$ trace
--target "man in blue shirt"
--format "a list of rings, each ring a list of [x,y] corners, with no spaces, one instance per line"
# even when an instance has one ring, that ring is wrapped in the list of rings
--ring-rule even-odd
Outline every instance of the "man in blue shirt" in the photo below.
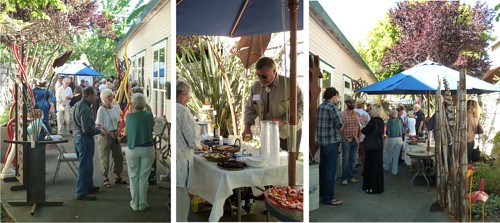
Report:
[[[343,201],[339,200],[333,198],[334,194],[335,175],[337,171],[338,150],[341,140],[340,131],[343,125],[340,114],[336,106],[339,93],[334,87],[328,87],[323,94],[324,102],[318,107],[317,114],[317,123],[316,134],[317,142],[320,147],[320,194],[323,198],[323,204],[337,206],[342,205]]]

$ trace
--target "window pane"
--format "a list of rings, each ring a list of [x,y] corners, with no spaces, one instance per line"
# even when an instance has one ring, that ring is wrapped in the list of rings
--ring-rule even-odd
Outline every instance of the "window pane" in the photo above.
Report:
[[[163,48],[159,49],[159,87],[159,89],[160,89],[164,90],[165,88],[166,75],[165,74],[166,68],[166,64],[165,49],[167,48]]]
[[[159,88],[158,84],[159,80],[159,74],[158,76],[159,70],[159,51],[154,51],[153,56],[153,87],[154,89],[158,89]]]

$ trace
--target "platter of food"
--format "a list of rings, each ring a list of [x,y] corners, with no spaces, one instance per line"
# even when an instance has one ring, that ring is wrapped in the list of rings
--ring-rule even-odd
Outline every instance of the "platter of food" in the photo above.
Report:
[[[423,140],[414,139],[411,139],[407,140],[407,143],[411,145],[416,145],[420,143],[424,143],[427,141]]]
[[[281,220],[290,221],[303,221],[303,199],[304,195],[303,192],[303,188],[291,188],[288,186],[284,187],[276,187],[268,189],[264,193],[266,201],[266,206],[273,215],[277,217]]]
[[[204,152],[202,155],[203,157],[209,161],[216,162],[220,162],[229,160],[232,156],[234,154],[227,152],[221,152],[215,151],[211,151],[209,152]]]
[[[222,169],[234,171],[235,170],[241,170],[245,168],[246,166],[247,165],[243,162],[235,160],[226,160],[228,161],[218,162],[218,167]]]
[[[214,145],[213,150],[217,151],[228,152],[235,153],[239,151],[240,151],[240,147],[235,145],[223,145],[221,146],[215,146]]]

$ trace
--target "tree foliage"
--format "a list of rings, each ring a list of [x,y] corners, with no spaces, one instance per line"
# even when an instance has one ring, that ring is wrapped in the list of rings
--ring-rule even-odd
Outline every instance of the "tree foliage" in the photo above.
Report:
[[[385,54],[395,43],[399,33],[397,31],[396,27],[389,22],[389,18],[387,15],[386,18],[377,22],[377,24],[368,34],[366,45],[367,46],[363,47],[358,45],[357,50],[360,55],[365,61],[372,71],[374,71],[376,76],[378,80],[382,80],[394,74],[396,70],[395,68],[382,70],[381,68],[382,66],[381,62]]]
[[[91,35],[79,36],[76,45],[76,50],[71,59],[78,58],[85,52],[89,62],[95,70],[101,72],[105,76],[117,76],[113,58],[115,53],[116,41],[117,40],[124,36],[126,27],[131,25],[140,15],[147,5],[143,0],[138,1],[134,7],[134,9],[131,13],[127,15],[126,7],[130,4],[130,0],[101,0],[100,3],[102,6],[102,13],[114,19],[113,33],[118,38],[114,39],[104,37],[97,31],[91,30]]]
[[[485,48],[492,39],[492,21],[494,17],[493,10],[488,8],[486,4],[478,2],[473,7],[457,1],[403,1],[397,3],[396,7],[388,12],[389,24],[382,22],[371,32],[377,36],[370,37],[369,45],[360,50],[363,58],[367,59],[369,65],[377,74],[381,78],[385,78],[403,70],[407,69],[427,59],[435,61],[452,68],[463,67],[475,76],[480,76],[489,69],[490,62]],[[381,61],[377,64],[376,60]],[[384,30],[388,32],[383,34]]]

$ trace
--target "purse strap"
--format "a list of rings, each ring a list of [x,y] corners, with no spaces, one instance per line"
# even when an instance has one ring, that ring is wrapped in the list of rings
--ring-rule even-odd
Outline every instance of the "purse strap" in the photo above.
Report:
[[[105,110],[108,115],[109,119],[110,118],[112,125],[113,128],[115,128],[114,130],[118,129],[116,128],[114,127],[112,119],[109,113],[107,108],[103,106],[102,106]]]

